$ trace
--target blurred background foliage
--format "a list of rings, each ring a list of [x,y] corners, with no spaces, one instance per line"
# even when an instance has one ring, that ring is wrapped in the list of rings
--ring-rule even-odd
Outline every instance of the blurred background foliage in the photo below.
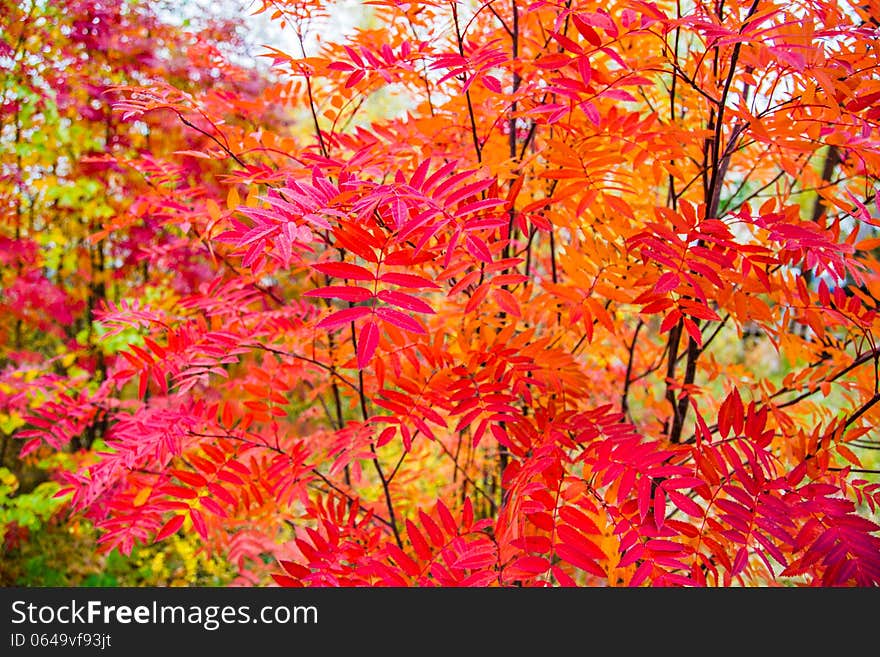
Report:
[[[176,535],[159,544],[138,547],[128,556],[121,555],[117,550],[104,554],[96,554],[97,533],[88,520],[67,517],[63,500],[55,497],[59,485],[52,481],[44,481],[25,493],[19,490],[19,479],[6,467],[0,469],[0,531],[3,537],[3,557],[0,561],[0,586],[86,586],[224,586],[232,581],[236,571],[231,564],[204,551],[196,534]],[[73,459],[62,453],[38,463],[38,468],[48,473],[58,468],[69,467]]]
[[[108,377],[104,358],[141,339],[134,330],[108,336],[92,313],[103,304],[127,297],[160,302],[169,294],[182,294],[200,281],[200,262],[176,255],[176,234],[163,228],[160,211],[144,200],[149,190],[173,184],[181,193],[202,194],[201,162],[175,168],[167,159],[173,151],[199,148],[201,136],[190,134],[171,114],[125,123],[113,108],[115,86],[166,81],[185,93],[211,84],[216,90],[257,91],[263,83],[255,38],[272,38],[264,29],[245,29],[249,1],[202,2],[123,0],[0,0],[0,487],[0,586],[215,586],[229,583],[234,572],[228,563],[202,551],[194,534],[175,536],[159,546],[142,546],[126,557],[115,551],[96,556],[98,534],[87,519],[69,517],[54,476],[61,471],[74,471],[101,445],[106,423],[98,416],[87,418],[82,431],[56,450],[44,445],[22,458],[20,435],[29,412],[64,395],[85,400],[97,394]],[[151,276],[145,255],[150,250],[162,251],[169,260],[168,275]],[[152,168],[125,166],[145,155]],[[229,59],[249,63],[250,70],[221,63]],[[112,235],[97,235],[110,223]]]

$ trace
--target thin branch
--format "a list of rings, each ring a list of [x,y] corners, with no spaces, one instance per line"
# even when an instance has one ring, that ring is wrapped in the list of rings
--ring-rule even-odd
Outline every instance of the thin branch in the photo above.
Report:
[[[867,412],[880,401],[880,394],[875,393],[871,398],[867,400],[864,404],[847,419],[844,424],[844,428],[847,428]]]
[[[631,383],[631,379],[635,349],[639,333],[644,324],[643,320],[640,317],[636,326],[630,346],[628,348],[628,358],[621,403],[621,408],[624,415],[628,415],[629,410],[628,401],[628,395]]]
[[[386,477],[384,473],[376,451],[375,444],[371,442],[370,449],[372,456],[371,460],[381,483],[390,521],[390,525],[396,542],[399,548],[403,548],[403,542],[397,525],[395,512],[389,486],[390,478]],[[369,413],[366,396],[364,390],[363,369],[358,369],[358,384],[357,388],[358,392],[362,417],[365,422],[369,419]],[[357,352],[357,341],[354,322],[350,323],[352,344],[356,354]]]
[[[330,373],[334,378],[338,379],[353,390],[357,392],[358,390],[357,386],[342,375],[337,372],[334,366],[323,363],[315,359],[297,354],[259,343],[244,343],[242,347],[262,350],[282,356],[304,361],[314,365]]]
[[[472,101],[469,88],[464,93],[465,94],[473,143],[478,163],[482,162],[482,149],[480,143]],[[459,54],[465,58],[463,39],[459,24],[457,2],[453,1],[452,6],[453,18],[455,26]]]
[[[473,487],[475,491],[485,498],[490,505],[493,514],[497,509],[497,505],[493,497],[479,486],[467,473],[458,462],[457,455],[454,455],[442,441],[442,440],[435,441],[452,461],[456,472],[460,472],[465,482]]]

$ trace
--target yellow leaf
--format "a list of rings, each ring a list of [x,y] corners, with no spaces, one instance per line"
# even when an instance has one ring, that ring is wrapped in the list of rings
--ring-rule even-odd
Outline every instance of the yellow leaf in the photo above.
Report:
[[[236,209],[240,204],[240,197],[236,187],[232,186],[229,190],[227,196],[227,209],[231,211]]]
[[[136,507],[140,507],[144,505],[148,499],[151,493],[152,489],[150,488],[143,488],[138,492],[133,501],[133,505]]]
[[[208,199],[206,204],[209,216],[214,220],[218,220],[221,215],[221,211],[218,204],[212,199]]]

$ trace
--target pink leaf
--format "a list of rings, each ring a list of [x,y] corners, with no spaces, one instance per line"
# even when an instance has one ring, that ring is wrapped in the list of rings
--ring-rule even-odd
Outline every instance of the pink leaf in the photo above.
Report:
[[[380,307],[376,309],[376,314],[386,321],[398,327],[411,332],[423,334],[426,333],[425,329],[416,321],[411,317],[399,311],[386,307]]]
[[[658,280],[654,288],[654,292],[658,294],[665,294],[677,288],[680,281],[679,276],[673,272],[665,272]]]
[[[422,300],[411,295],[400,292],[387,290],[382,290],[377,295],[378,298],[390,304],[409,310],[422,313],[431,314],[435,312],[431,306]]]
[[[501,85],[497,78],[490,75],[484,75],[481,79],[482,84],[491,91],[495,93],[501,93],[502,89]]]
[[[492,263],[492,256],[487,246],[483,240],[473,235],[468,235],[466,238],[466,246],[469,253],[477,259],[487,263]]]
[[[644,561],[637,569],[630,581],[629,586],[636,587],[645,581],[653,569],[653,564],[649,561]]]
[[[748,553],[747,549],[744,545],[738,551],[733,563],[731,571],[731,575],[735,577],[737,575],[744,569],[747,563],[747,559]]]
[[[439,288],[437,284],[430,280],[417,275],[392,272],[388,272],[379,277],[380,281],[403,287],[414,288],[418,289],[425,288]]]

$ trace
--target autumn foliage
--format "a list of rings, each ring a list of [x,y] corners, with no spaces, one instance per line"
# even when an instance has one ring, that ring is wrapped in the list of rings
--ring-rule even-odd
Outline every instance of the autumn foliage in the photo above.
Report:
[[[239,583],[320,586],[766,586],[785,585],[874,586],[880,583],[877,464],[880,379],[877,178],[880,168],[880,4],[875,0],[575,1],[367,2],[354,29],[334,31],[343,4],[264,0],[251,8],[280,26],[288,51],[266,46],[258,66],[235,57],[235,31],[220,22],[195,33],[162,21],[141,2],[4,2],[0,249],[0,404],[4,458],[31,462],[57,451],[75,455],[74,465],[55,471],[68,517],[89,519],[101,530],[100,549],[123,551],[188,532],[236,567]]]

